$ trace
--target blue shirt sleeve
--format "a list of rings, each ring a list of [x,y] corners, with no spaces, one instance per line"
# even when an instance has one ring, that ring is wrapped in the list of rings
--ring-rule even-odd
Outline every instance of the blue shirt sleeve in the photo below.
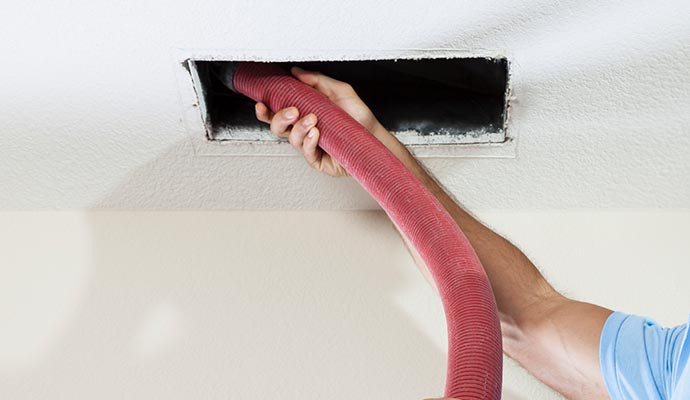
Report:
[[[688,337],[688,324],[669,329],[661,326],[651,319],[615,312],[607,320],[601,333],[600,350],[600,363],[606,386],[612,400],[625,399],[638,400],[671,400],[690,399],[690,370],[688,366],[690,354],[690,341]]]

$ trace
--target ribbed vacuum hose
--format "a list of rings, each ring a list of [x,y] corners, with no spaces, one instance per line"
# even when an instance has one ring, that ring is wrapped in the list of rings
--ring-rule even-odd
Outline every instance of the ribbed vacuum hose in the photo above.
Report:
[[[234,90],[256,101],[261,101],[274,111],[290,106],[296,106],[302,115],[313,113],[317,116],[320,133],[319,145],[345,168],[381,205],[416,249],[431,271],[444,306],[448,330],[448,364],[445,396],[460,399],[500,399],[502,375],[502,341],[495,300],[486,274],[467,238],[441,204],[392,153],[360,124],[319,92],[293,78],[288,72],[273,64],[259,63],[238,63],[221,70],[221,78]]]

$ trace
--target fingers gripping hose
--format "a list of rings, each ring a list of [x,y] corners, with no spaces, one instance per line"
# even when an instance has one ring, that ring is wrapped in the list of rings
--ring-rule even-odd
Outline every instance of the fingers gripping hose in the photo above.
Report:
[[[501,335],[495,301],[487,276],[467,238],[441,204],[390,151],[361,125],[319,92],[300,82],[276,65],[261,63],[238,63],[221,71],[221,79],[235,91],[267,104],[272,111],[295,105],[303,116],[313,112],[319,120],[320,136],[319,145],[342,165],[382,206],[417,250],[429,268],[438,288],[446,314],[449,347],[446,396],[461,399],[501,399],[502,362]]]

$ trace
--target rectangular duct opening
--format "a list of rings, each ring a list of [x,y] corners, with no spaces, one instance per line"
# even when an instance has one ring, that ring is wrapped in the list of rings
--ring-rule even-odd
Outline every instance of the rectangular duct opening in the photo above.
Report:
[[[500,143],[505,142],[509,88],[509,64],[506,58],[466,58],[298,62],[278,63],[284,67],[299,66],[305,69],[318,71],[351,84],[381,122],[406,145]],[[266,125],[256,120],[254,114],[254,102],[227,89],[211,72],[212,63],[220,61],[187,60],[192,74],[208,139],[216,141],[228,141],[277,142],[281,140],[271,134]]]

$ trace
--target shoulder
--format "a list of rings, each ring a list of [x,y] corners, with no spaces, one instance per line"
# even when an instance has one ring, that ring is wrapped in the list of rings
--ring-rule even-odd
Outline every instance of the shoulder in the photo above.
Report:
[[[690,338],[688,338],[688,323],[671,328],[665,328],[652,319],[618,312],[609,316],[602,330],[600,342],[600,363],[605,382],[612,399],[673,399],[680,382],[689,374],[687,366],[690,354]]]

